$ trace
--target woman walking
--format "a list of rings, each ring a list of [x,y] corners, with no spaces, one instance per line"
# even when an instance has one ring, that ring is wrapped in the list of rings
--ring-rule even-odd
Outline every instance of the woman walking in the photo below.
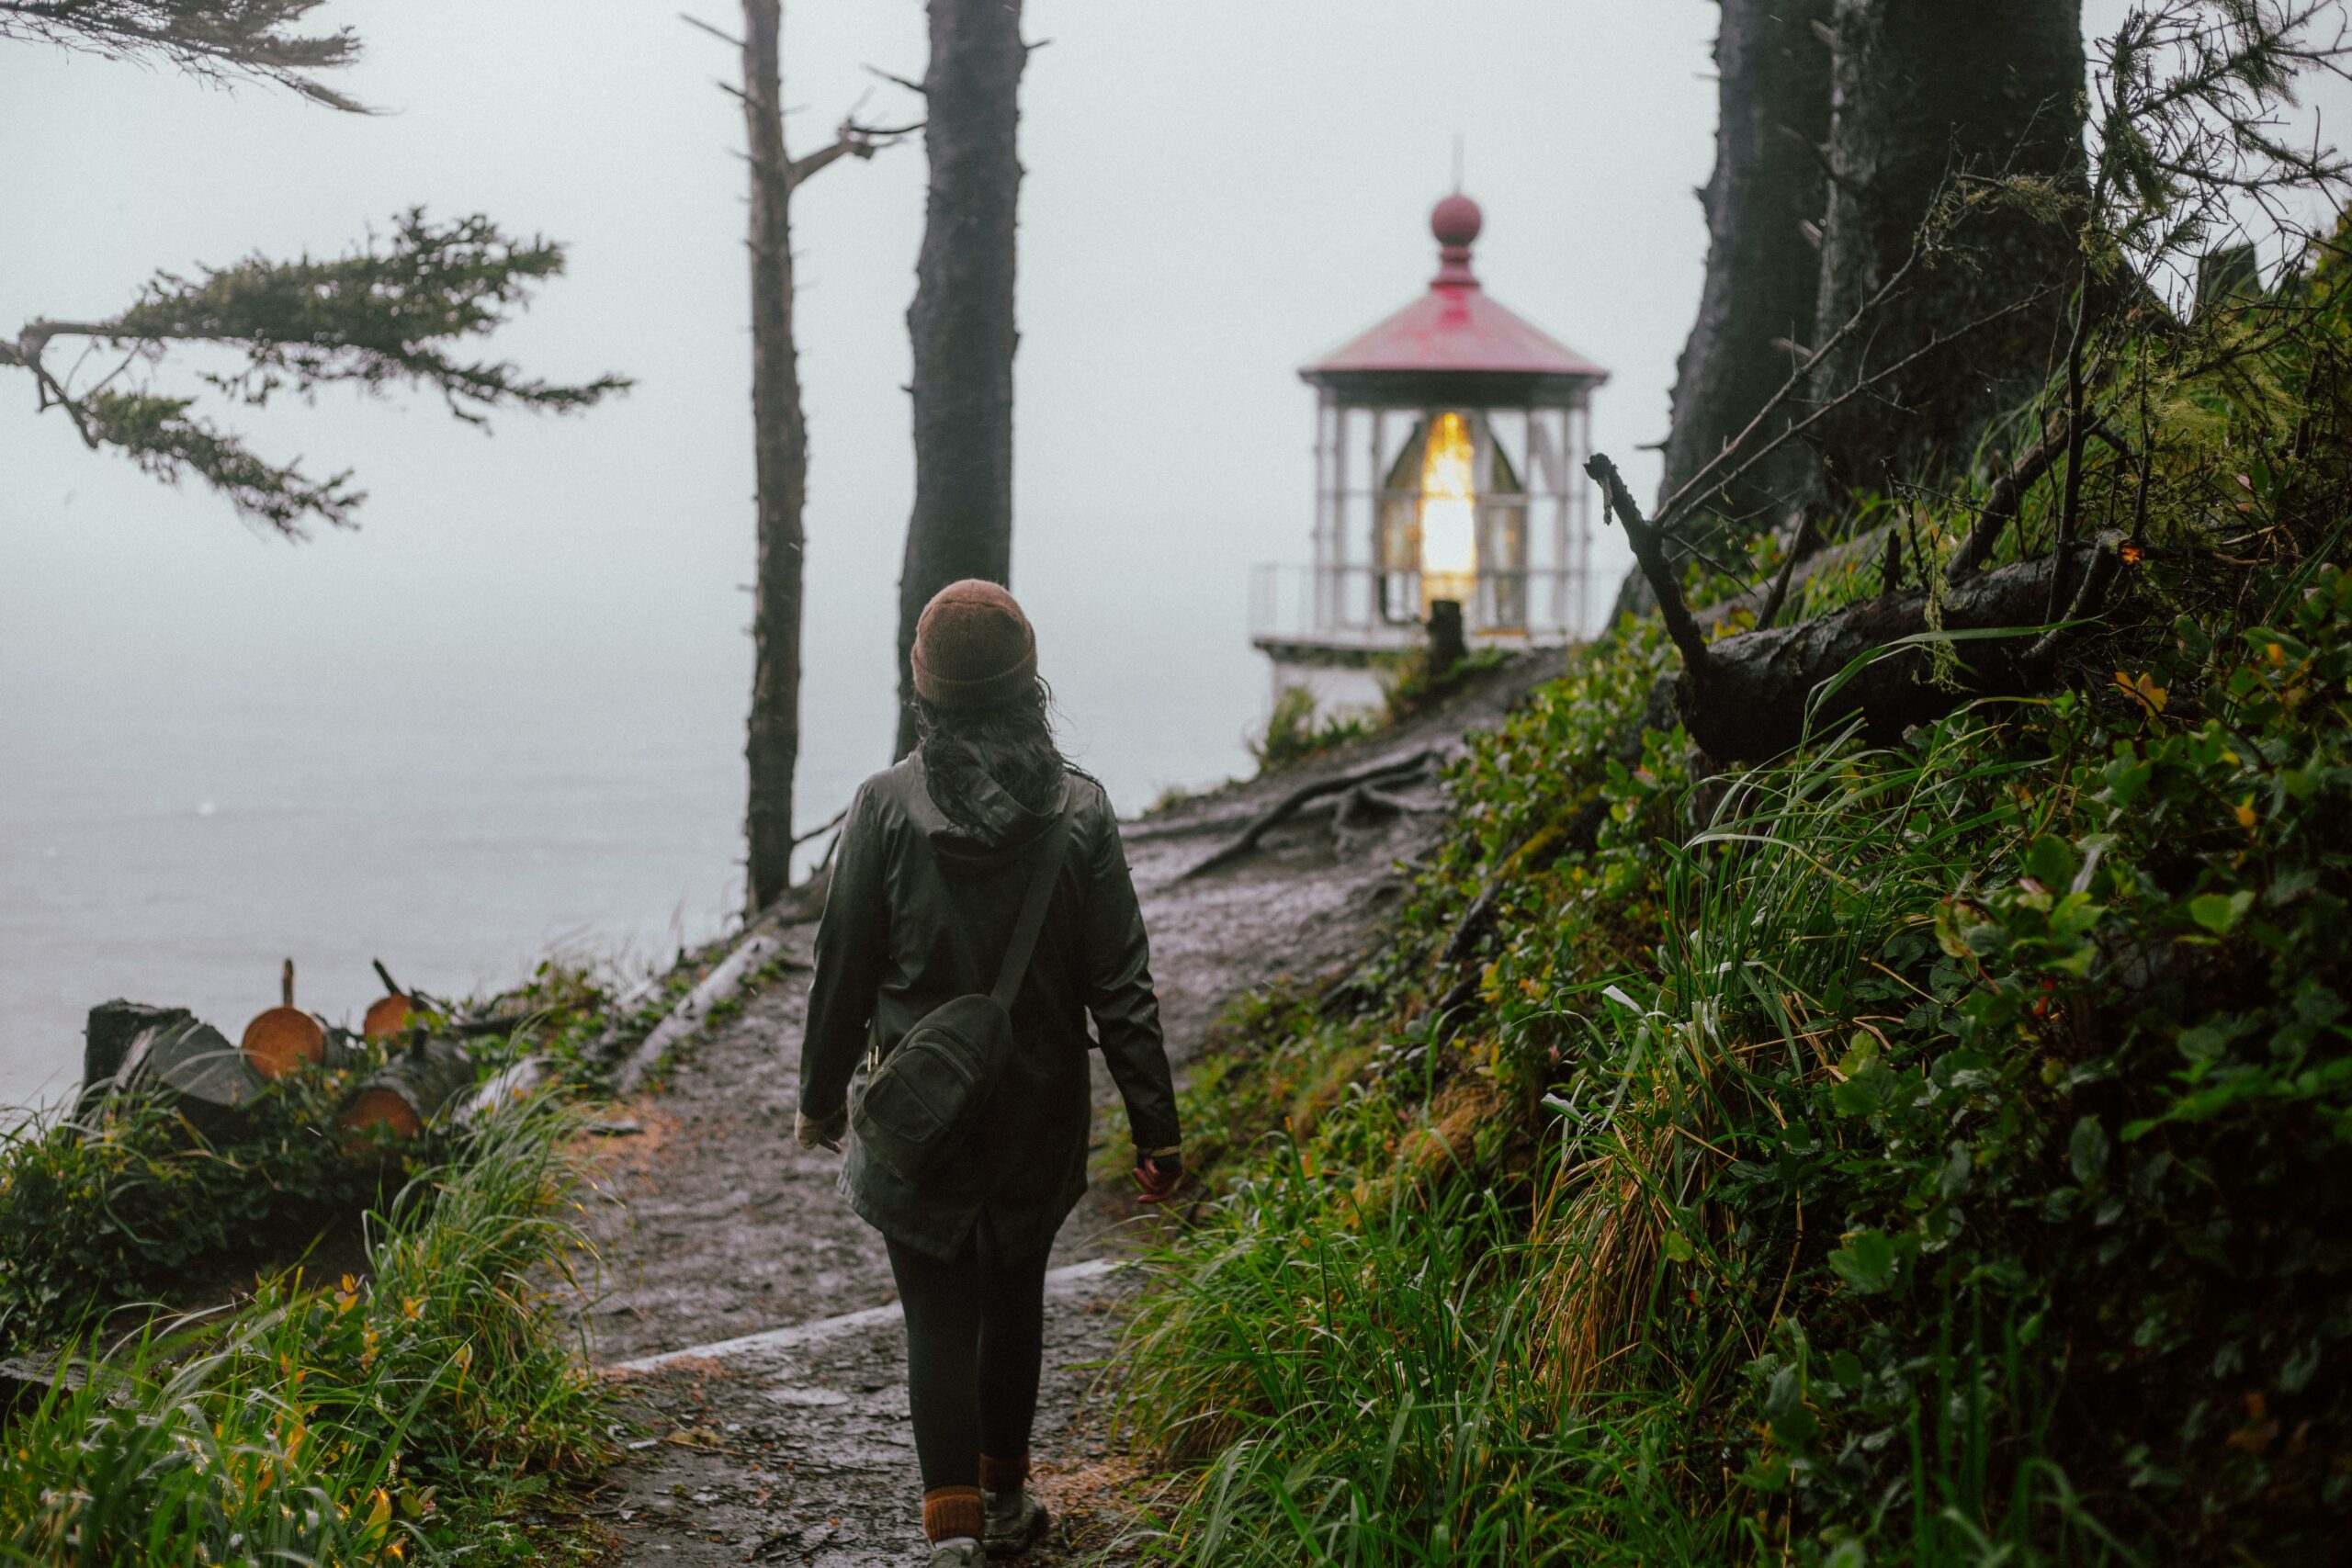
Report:
[[[1052,739],[1032,628],[1012,596],[990,582],[966,580],[940,591],[920,618],[912,659],[924,738],[915,753],[860,786],[847,816],[820,926],[801,1064],[800,1145],[848,1150],[841,1184],[854,1209],[883,1234],[907,1321],[910,1403],[932,1568],[955,1568],[1023,1551],[1044,1535],[1046,1513],[1025,1488],[1042,1357],[1044,1278],[1053,1235],[1085,1190],[1090,1111],[1088,1016],[1126,1109],[1144,1201],[1164,1198],[1181,1176],[1178,1125],[1141,919],[1111,807],[1099,783],[1067,765]]]

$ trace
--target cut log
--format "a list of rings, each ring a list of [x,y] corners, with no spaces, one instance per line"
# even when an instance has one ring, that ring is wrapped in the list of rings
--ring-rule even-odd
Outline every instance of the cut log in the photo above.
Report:
[[[183,1009],[163,1009],[116,999],[91,1009],[85,1037],[85,1111],[94,1109],[108,1096],[134,1091],[167,1099],[197,1130],[209,1138],[234,1130],[243,1107],[263,1087],[266,1081],[242,1052],[217,1031]]]
[[[463,1045],[455,1040],[427,1038],[394,1056],[382,1069],[362,1081],[338,1117],[339,1124],[352,1134],[368,1134],[380,1129],[403,1141],[415,1138],[452,1096],[472,1086],[476,1070]]]
[[[2069,621],[2093,611],[2116,562],[2111,544],[2105,541],[1973,576],[1946,589],[1939,618],[1944,634],[2008,633],[1963,638],[1951,648],[1961,663],[1950,688],[1933,682],[1931,649],[1922,643],[1893,647],[1931,631],[1923,591],[1881,597],[1797,625],[1725,637],[1708,646],[1704,664],[1685,670],[1675,684],[1675,706],[1693,742],[1717,761],[1759,761],[1783,754],[1810,733],[1820,737],[1857,716],[1872,740],[1891,740],[1910,726],[1930,722],[1973,697],[2028,693],[2047,685],[2052,641],[2044,626],[2054,560],[2066,561],[2065,582],[2081,584]],[[1865,658],[1869,662],[1815,702],[1815,694]]]
[[[416,999],[406,995],[395,993],[384,996],[370,1004],[363,1017],[362,1037],[370,1042],[393,1038],[404,1032],[413,1021],[425,1010]]]
[[[295,1007],[295,964],[290,956],[282,963],[280,1005],[258,1015],[247,1024],[239,1047],[263,1078],[273,1081],[303,1066],[339,1065],[340,1043],[331,1041],[330,1026],[322,1019]]]
[[[193,1016],[185,1009],[160,1008],[117,998],[90,1009],[85,1027],[84,1085],[85,1094],[110,1089],[139,1035],[159,1026],[191,1021]]]
[[[239,1046],[257,1073],[266,1079],[276,1080],[303,1066],[321,1066],[326,1061],[328,1031],[324,1021],[292,1006],[278,1006],[256,1015],[246,1026]]]

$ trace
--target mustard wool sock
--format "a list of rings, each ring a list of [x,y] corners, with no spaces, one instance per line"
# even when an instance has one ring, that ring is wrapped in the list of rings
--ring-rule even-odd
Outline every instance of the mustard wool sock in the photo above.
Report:
[[[957,1537],[979,1538],[984,1533],[985,1522],[981,1490],[978,1486],[958,1485],[933,1489],[923,1495],[922,1526],[926,1538],[933,1542]]]

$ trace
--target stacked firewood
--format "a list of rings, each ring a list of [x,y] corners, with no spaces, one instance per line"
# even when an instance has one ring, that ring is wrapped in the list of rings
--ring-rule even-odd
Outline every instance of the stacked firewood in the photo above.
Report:
[[[287,960],[281,974],[279,1002],[252,1018],[236,1044],[188,1010],[115,999],[91,1009],[85,1036],[83,1105],[94,1109],[110,1096],[133,1091],[168,1096],[194,1128],[210,1137],[232,1131],[242,1107],[271,1082],[305,1070],[346,1070],[372,1059],[376,1042],[397,1043],[380,1065],[350,1087],[335,1120],[349,1136],[414,1139],[444,1107],[475,1082],[475,1066],[458,1035],[469,1032],[453,1009],[401,987],[379,962],[376,966],[386,993],[368,1006],[357,1034],[296,1005],[293,961]]]

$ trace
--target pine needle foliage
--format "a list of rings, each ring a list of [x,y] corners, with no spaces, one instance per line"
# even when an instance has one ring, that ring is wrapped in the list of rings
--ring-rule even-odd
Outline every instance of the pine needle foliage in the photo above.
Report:
[[[211,486],[246,520],[289,539],[305,539],[311,522],[349,528],[365,496],[347,469],[321,479],[257,455],[236,434],[192,412],[197,400],[137,383],[176,344],[208,344],[243,355],[241,369],[197,372],[198,379],[229,400],[260,409],[282,389],[310,400],[326,387],[350,385],[377,394],[399,386],[431,388],[458,420],[485,428],[490,411],[508,407],[561,413],[584,410],[631,383],[611,373],[568,386],[526,376],[511,363],[467,358],[457,345],[492,332],[526,306],[531,288],[563,271],[563,248],[541,238],[513,239],[481,214],[435,224],[418,208],[395,216],[387,241],[372,236],[341,257],[278,262],[258,255],[190,276],[159,271],[130,309],[102,321],[35,319],[0,345],[0,362],[33,375],[40,410],[62,409],[90,449],[113,448],[166,484],[191,475]],[[360,46],[352,29],[299,30],[322,0],[0,0],[0,40],[41,40],[123,59],[164,62],[202,78],[270,80],[332,108],[359,112],[359,106],[312,74],[352,63]],[[84,344],[83,354],[61,370],[47,355],[59,339]],[[101,345],[108,351],[85,381],[81,378]]]
[[[161,365],[174,344],[219,344],[243,356],[238,368],[197,374],[215,393],[247,407],[264,408],[281,392],[311,400],[325,389],[347,385],[376,395],[401,386],[429,389],[462,422],[486,428],[491,411],[515,408],[562,414],[583,410],[631,384],[626,377],[606,374],[582,384],[560,384],[527,376],[511,363],[467,358],[458,345],[496,330],[526,306],[533,287],[562,272],[563,248],[544,239],[509,237],[481,214],[435,223],[420,208],[395,216],[386,240],[371,239],[340,257],[278,262],[259,255],[191,276],[158,272],[130,308],[101,321],[34,321],[0,359],[30,368],[41,383],[44,405],[62,408],[90,447],[113,446],[166,483],[192,474],[220,491],[242,514],[286,536],[300,538],[310,519],[348,527],[363,497],[345,472],[313,479],[297,463],[275,464],[191,412],[196,399],[110,386],[122,374]],[[78,394],[46,365],[44,354],[58,338],[80,339],[122,352],[122,360],[91,390]]]
[[[0,0],[0,38],[46,41],[113,58],[161,62],[198,76],[218,80],[259,79],[284,86],[328,107],[363,113],[363,106],[318,80],[316,73],[345,66],[356,60],[360,46],[353,28],[305,33],[303,24],[324,0]]]

